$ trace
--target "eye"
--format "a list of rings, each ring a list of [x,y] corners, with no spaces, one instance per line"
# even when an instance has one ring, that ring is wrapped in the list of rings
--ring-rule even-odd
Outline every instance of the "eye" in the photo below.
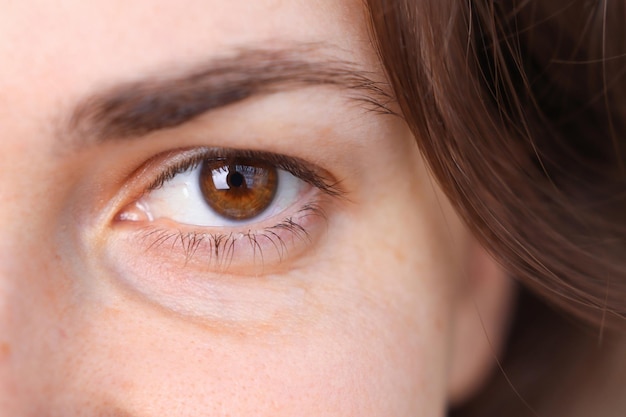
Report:
[[[285,214],[292,207],[291,214],[307,211],[319,211],[314,198],[305,199],[306,195],[320,193],[334,197],[342,196],[343,191],[327,172],[301,159],[267,152],[216,148],[198,148],[167,153],[152,159],[142,171],[157,171],[153,180],[137,200],[127,206],[115,217],[121,222],[157,222],[161,220],[177,223],[181,226],[199,227],[214,230],[227,228],[234,232],[239,228],[249,233],[253,226],[268,227],[266,220]],[[290,216],[288,223],[295,226]],[[283,226],[277,223],[274,227]]]
[[[288,171],[262,159],[244,156],[214,157],[209,156],[199,161],[197,156],[183,164],[174,166],[172,171],[166,172],[166,178],[158,183],[134,204],[132,208],[121,213],[120,218],[124,220],[133,220],[144,219],[150,221],[161,219],[168,219],[186,225],[209,227],[234,227],[260,222],[279,214],[297,201],[298,198],[312,186]]]
[[[196,148],[159,154],[145,163],[136,173],[137,181],[129,183],[128,195],[135,195],[134,199],[115,215],[113,225],[115,248],[121,242],[126,245],[128,254],[136,253],[127,263],[134,264],[135,259],[151,259],[162,268],[172,268],[173,273],[180,274],[181,268],[222,272],[227,268],[229,274],[256,275],[270,271],[273,265],[281,264],[284,270],[288,261],[308,253],[307,249],[317,242],[327,220],[327,208],[334,207],[333,202],[345,193],[333,176],[317,166],[298,158],[266,152],[216,148]]]

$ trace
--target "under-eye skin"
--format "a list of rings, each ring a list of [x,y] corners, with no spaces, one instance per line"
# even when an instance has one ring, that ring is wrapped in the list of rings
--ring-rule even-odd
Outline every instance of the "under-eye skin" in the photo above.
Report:
[[[124,230],[129,240],[145,250],[143,256],[150,257],[157,253],[160,261],[169,260],[170,264],[209,269],[224,272],[226,268],[241,272],[249,268],[284,262],[288,258],[306,252],[307,247],[314,244],[325,224],[328,205],[345,194],[336,180],[326,171],[301,159],[268,152],[205,147],[175,151],[157,156],[147,164],[148,178],[153,178],[140,194],[115,215],[113,227]],[[250,273],[259,274],[257,269]]]

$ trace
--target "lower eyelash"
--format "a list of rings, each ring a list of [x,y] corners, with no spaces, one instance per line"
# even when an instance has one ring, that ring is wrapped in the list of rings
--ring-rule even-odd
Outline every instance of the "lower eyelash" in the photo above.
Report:
[[[280,263],[286,256],[290,246],[294,246],[295,240],[310,243],[312,239],[306,225],[308,217],[319,216],[326,221],[326,215],[324,211],[318,204],[310,203],[303,207],[296,213],[277,224],[255,231],[219,233],[165,229],[148,226],[143,229],[141,239],[147,243],[147,251],[164,247],[173,252],[181,252],[185,259],[185,265],[202,257],[201,261],[206,262],[206,265],[223,272],[229,269],[236,255],[237,250],[244,241],[248,243],[252,251],[253,262],[256,266],[259,260],[262,269],[265,265],[264,249],[271,248],[275,250]]]

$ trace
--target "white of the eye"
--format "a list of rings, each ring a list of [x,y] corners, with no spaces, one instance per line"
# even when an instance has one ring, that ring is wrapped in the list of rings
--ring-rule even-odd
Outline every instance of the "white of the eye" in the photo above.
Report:
[[[136,206],[141,208],[148,219],[153,220],[161,218],[169,219],[183,224],[208,227],[240,226],[249,223],[257,223],[278,214],[292,205],[296,202],[306,183],[285,170],[278,169],[277,188],[276,194],[269,207],[256,218],[245,221],[237,221],[225,218],[214,211],[205,201],[199,185],[201,166],[178,174],[158,188],[152,191],[140,199]],[[219,181],[221,176],[219,175],[213,179]],[[226,175],[221,179],[226,180]],[[217,187],[221,188],[218,182]]]

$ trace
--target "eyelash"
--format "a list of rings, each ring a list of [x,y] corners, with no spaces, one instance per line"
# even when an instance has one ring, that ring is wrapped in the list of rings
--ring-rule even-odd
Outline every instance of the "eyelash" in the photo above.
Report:
[[[228,161],[234,159],[248,159],[257,160],[288,172],[300,179],[319,189],[330,196],[337,197],[344,194],[338,181],[331,181],[328,176],[315,167],[305,161],[298,158],[263,151],[241,150],[226,148],[200,148],[192,150],[192,155],[165,168],[148,187],[147,192],[158,188],[179,174],[191,169],[195,168],[203,162],[209,160],[217,162]]]
[[[276,224],[263,227],[257,230],[236,231],[224,233],[209,231],[174,229],[151,225],[141,228],[140,237],[149,250],[169,245],[170,249],[181,248],[186,265],[201,253],[213,267],[224,270],[232,264],[238,241],[247,241],[253,251],[253,260],[255,264],[259,256],[263,265],[264,261],[262,240],[266,240],[276,251],[280,263],[286,257],[288,248],[284,231],[293,239],[311,242],[311,237],[304,220],[312,216],[318,216],[324,220],[328,219],[320,195],[316,200],[307,202],[294,212]],[[225,162],[241,158],[258,161],[286,171],[322,192],[323,197],[342,198],[345,194],[338,181],[332,181],[330,175],[309,163],[298,158],[262,151],[242,150],[222,148],[198,148],[189,150],[178,150],[157,158],[161,160],[173,159],[148,185],[142,195],[145,195],[161,187],[177,175],[196,168],[205,161]]]
[[[246,239],[254,251],[255,259],[257,252],[263,260],[263,250],[259,240],[267,239],[276,251],[281,262],[286,255],[289,246],[277,231],[284,230],[297,239],[310,241],[310,235],[306,228],[290,216],[279,223],[254,232],[252,231],[232,233],[219,233],[191,231],[187,232],[182,230],[173,231],[156,227],[144,227],[142,235],[142,239],[151,241],[147,249],[157,248],[170,243],[173,249],[179,244],[183,251],[187,265],[197,253],[200,247],[205,243],[205,249],[201,252],[208,256],[209,264],[219,268],[223,266],[228,267],[232,262],[235,253],[236,241],[242,239]],[[316,204],[308,204],[296,213],[301,218],[311,216],[319,216],[326,219],[326,212]]]

